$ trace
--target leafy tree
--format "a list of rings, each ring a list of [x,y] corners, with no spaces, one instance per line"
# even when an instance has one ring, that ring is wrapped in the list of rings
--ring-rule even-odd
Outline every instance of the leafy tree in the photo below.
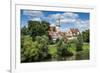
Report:
[[[76,51],[79,52],[77,51],[82,51],[83,50],[82,45],[83,47],[83,39],[81,33],[77,36],[76,45]]]
[[[36,39],[37,43],[38,42],[37,48],[39,49],[39,61],[42,61],[43,59],[43,61],[48,59],[51,58],[50,53],[49,55],[48,42],[48,36],[47,38],[44,34],[43,36],[39,37],[41,36],[37,36]]]
[[[32,38],[29,36],[22,36],[21,39],[21,62],[28,62],[37,61],[38,57],[38,51],[39,51],[36,47],[37,43],[32,41]]]
[[[51,55],[49,54],[48,45],[48,38],[45,36],[38,36],[36,37],[36,41],[33,42],[32,39],[32,37],[28,36],[22,36],[21,41],[21,62],[36,62],[43,61],[47,60],[51,58]]]
[[[29,33],[28,32],[28,28],[25,26],[21,28],[21,35],[28,35]]]
[[[89,30],[86,30],[82,32],[83,41],[85,42],[89,42],[90,40],[90,36],[89,38],[90,33],[89,35]]]
[[[36,36],[48,35],[48,29],[49,23],[45,21],[40,21],[42,22],[36,21],[29,21],[28,23],[28,27],[29,33],[32,37],[33,41]]]
[[[64,41],[64,39],[60,39],[57,45],[57,50],[58,60],[66,60],[66,57],[72,56],[74,54],[68,50],[69,45],[68,42]]]

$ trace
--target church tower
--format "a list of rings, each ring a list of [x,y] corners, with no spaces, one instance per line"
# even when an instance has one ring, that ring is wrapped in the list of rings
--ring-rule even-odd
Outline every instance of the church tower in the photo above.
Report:
[[[56,31],[59,32],[60,30],[60,16],[56,21]]]

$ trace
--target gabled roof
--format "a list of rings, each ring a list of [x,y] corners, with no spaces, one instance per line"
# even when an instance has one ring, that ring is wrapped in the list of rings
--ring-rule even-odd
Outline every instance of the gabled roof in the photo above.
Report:
[[[72,33],[76,33],[80,31],[76,28],[71,28],[70,30]]]

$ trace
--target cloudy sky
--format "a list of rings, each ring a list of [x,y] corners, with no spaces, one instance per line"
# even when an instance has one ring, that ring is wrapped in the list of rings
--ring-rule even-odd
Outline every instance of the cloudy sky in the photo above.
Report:
[[[83,31],[87,29],[89,29],[89,23],[90,17],[89,19],[90,15],[89,13],[77,12],[66,12],[68,11],[64,12],[52,11],[41,11],[27,10],[21,10],[21,27],[26,26],[27,26],[29,20],[37,21],[41,21],[40,22],[44,20],[45,21],[49,22],[52,26],[56,26],[54,25],[58,24],[58,19],[60,19],[60,29],[63,31],[65,31],[69,29],[70,28],[77,28],[81,31]]]

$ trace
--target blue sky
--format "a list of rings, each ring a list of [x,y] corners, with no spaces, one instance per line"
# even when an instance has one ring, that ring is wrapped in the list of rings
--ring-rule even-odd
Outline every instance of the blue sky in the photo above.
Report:
[[[60,27],[61,31],[65,31],[69,29],[70,28],[77,28],[81,31],[83,31],[87,29],[89,29],[89,25],[90,15],[89,13],[77,12],[70,12],[66,11],[66,12],[52,11],[42,11],[28,10],[21,10],[21,27],[26,26],[28,25],[28,21],[31,20],[36,21],[40,21],[41,22],[43,20],[49,22],[52,26],[56,26],[54,25],[58,24],[58,20],[57,20],[59,17],[60,21]]]

